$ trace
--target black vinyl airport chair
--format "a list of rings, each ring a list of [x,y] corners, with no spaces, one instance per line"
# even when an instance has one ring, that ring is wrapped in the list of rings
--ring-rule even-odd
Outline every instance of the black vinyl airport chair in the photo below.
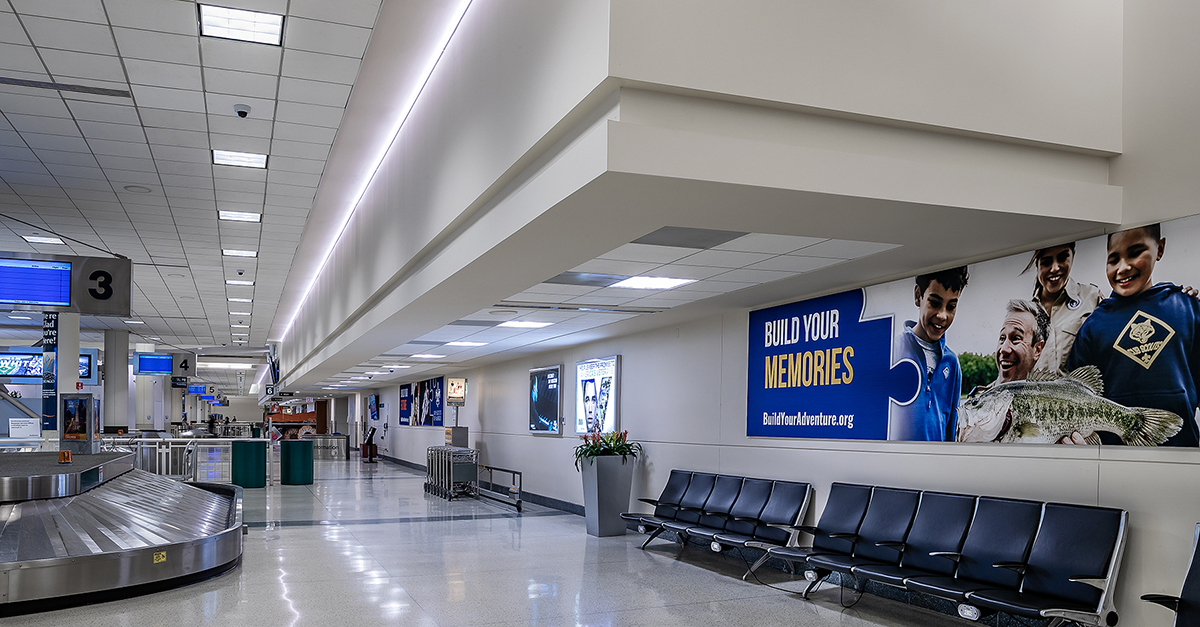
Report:
[[[734,476],[718,475],[715,481],[713,489],[703,507],[695,510],[680,505],[681,513],[694,512],[699,516],[695,522],[689,522],[679,519],[679,513],[676,520],[663,522],[661,526],[666,530],[676,533],[682,543],[686,543],[691,529],[701,529],[717,527],[715,531],[723,530],[726,519],[742,488],[744,478]]]
[[[985,589],[996,590],[1017,590],[1022,574],[1013,570],[993,567],[998,563],[1025,562],[1041,517],[1042,504],[1037,502],[981,496],[977,501],[976,510],[961,551],[936,552],[932,554],[957,563],[954,576],[918,576],[905,579],[905,586],[910,590],[950,600],[961,604],[966,602],[966,593]]]
[[[655,507],[652,516],[665,520],[673,519],[679,502],[686,490],[692,476],[692,471],[675,470],[671,471],[667,482],[660,495],[657,499],[639,498],[641,502],[649,504]],[[642,518],[647,514],[643,512],[628,512],[620,514],[622,519],[640,524]]]
[[[725,532],[752,536],[761,514],[770,496],[773,484],[772,480],[746,478],[735,501],[729,511],[723,515],[710,511],[706,512],[706,517],[715,517],[721,520],[723,524],[700,527],[692,527],[687,530],[688,536],[709,542],[712,549],[718,553],[725,547],[715,540],[715,535]]]
[[[1142,600],[1160,605],[1176,613],[1174,627],[1200,627],[1200,562],[1197,558],[1197,553],[1200,553],[1200,523],[1195,528],[1193,543],[1193,551],[1185,577],[1180,595],[1176,596],[1161,594],[1146,594],[1141,597]]]
[[[757,520],[753,521],[746,520],[736,522],[755,522],[753,533],[743,533],[739,530],[730,529],[714,535],[712,541],[723,546],[733,546],[743,548],[753,548],[766,551],[773,547],[796,546],[798,541],[799,525],[803,520],[811,500],[812,488],[808,483],[784,481],[775,481],[772,486],[770,495]],[[751,568],[742,576],[743,580],[752,572]]]
[[[1052,624],[1072,623],[1089,626],[1116,625],[1118,617],[1113,604],[1114,589],[1124,547],[1127,512],[1116,509],[1052,503],[1043,506],[1041,522],[1027,560],[993,563],[996,569],[1006,569],[1022,575],[1020,589],[983,590],[967,593],[967,601],[970,605],[1030,618],[1055,619]],[[959,612],[961,616],[978,615],[977,611],[968,608]]]
[[[870,500],[872,486],[840,483],[832,483],[824,510],[816,527],[805,526],[793,527],[774,525],[785,529],[806,532],[813,536],[812,546],[804,547],[792,545],[772,548],[749,568],[751,573],[770,558],[782,559],[789,567],[794,567],[796,563],[804,563],[812,555],[819,553],[850,554],[853,549],[853,539],[857,533]],[[811,581],[802,596],[806,597],[818,581]]]
[[[641,517],[639,527],[643,527],[653,530],[642,546],[643,549],[656,537],[664,531],[663,524],[667,522],[682,521],[695,524],[698,520],[701,512],[713,489],[716,478],[715,474],[694,472],[687,488],[680,500],[676,510],[671,517],[645,516]]]
[[[920,492],[915,490],[875,487],[872,492],[866,512],[855,536],[850,539],[854,542],[852,554],[821,553],[808,556],[807,565],[813,574],[805,573],[808,580],[822,579],[831,572],[850,573],[855,566],[874,564],[898,565],[903,544],[913,522],[920,499]]]
[[[957,563],[930,553],[956,553],[960,551],[975,510],[977,496],[928,492],[922,492],[917,512],[905,541],[898,548],[902,551],[899,565],[881,563],[856,565],[852,569],[853,574],[890,585],[903,588],[905,579],[918,576],[952,576]]]

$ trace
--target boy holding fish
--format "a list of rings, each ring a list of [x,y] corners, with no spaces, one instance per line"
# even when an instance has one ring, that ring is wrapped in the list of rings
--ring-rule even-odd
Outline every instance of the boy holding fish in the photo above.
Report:
[[[1196,330],[1200,322],[1200,303],[1179,285],[1168,283],[1154,284],[1151,277],[1155,265],[1164,255],[1166,242],[1157,223],[1108,235],[1106,274],[1113,291],[1083,324],[1066,363],[1068,371],[1087,365],[1096,365],[1103,377],[1105,397],[1127,407],[1143,407],[1169,411],[1182,418],[1182,429],[1162,444],[1170,446],[1200,446],[1200,434],[1195,419],[1200,383],[1200,348],[1197,344]],[[1084,443],[1081,433],[1062,438],[1064,443]],[[1103,443],[1121,443],[1109,434],[1100,433]]]

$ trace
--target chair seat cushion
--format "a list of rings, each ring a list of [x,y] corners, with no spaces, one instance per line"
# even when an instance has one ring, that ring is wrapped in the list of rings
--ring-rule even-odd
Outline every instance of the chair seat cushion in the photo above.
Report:
[[[817,554],[810,556],[807,560],[810,566],[843,573],[850,573],[854,567],[865,565],[875,565],[881,563],[871,559],[835,554]]]
[[[713,541],[716,535],[722,532],[722,530],[710,527],[702,526],[693,526],[687,529],[687,536],[702,539],[709,542]]]
[[[661,527],[664,523],[673,521],[674,520],[655,516],[642,516],[639,521],[643,524],[653,528]]]
[[[634,522],[641,522],[641,519],[647,515],[645,513],[637,512],[627,512],[620,515],[623,520]]]
[[[1012,590],[985,590],[968,593],[967,600],[971,603],[991,609],[1032,618],[1042,618],[1040,611],[1048,609],[1058,609],[1089,613],[1095,613],[1097,608],[1084,605],[1071,601]]]
[[[772,547],[767,551],[772,557],[791,562],[806,562],[808,558],[814,555],[823,553],[821,550],[810,547]]]
[[[688,529],[699,526],[695,522],[677,521],[666,521],[661,524],[664,529],[678,533],[685,533]]]
[[[928,577],[913,577],[905,580],[905,587],[911,590],[959,602],[966,601],[966,593],[986,589],[995,585],[970,580],[944,576],[930,576]]]
[[[888,564],[873,563],[856,565],[851,569],[854,574],[883,583],[903,588],[905,580],[912,577],[937,577],[935,573]]]

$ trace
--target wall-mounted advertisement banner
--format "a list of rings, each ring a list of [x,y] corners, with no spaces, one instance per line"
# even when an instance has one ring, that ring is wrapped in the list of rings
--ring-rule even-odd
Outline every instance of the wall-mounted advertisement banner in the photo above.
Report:
[[[374,421],[379,419],[378,407],[377,403],[378,397],[375,395],[367,395],[367,410],[369,419]]]
[[[576,382],[576,432],[580,434],[589,433],[609,433],[617,430],[618,418],[617,411],[619,396],[619,375],[620,355],[588,360],[577,363]]]
[[[36,384],[42,382],[45,364],[41,347],[0,347],[0,383],[9,384]],[[95,385],[99,383],[98,376],[98,349],[81,349],[79,359],[79,381],[87,385]]]
[[[42,349],[43,355],[42,388],[43,409],[42,414],[42,430],[58,430],[58,419],[57,375],[56,370],[57,364],[58,312],[46,312],[43,316],[43,328]]]
[[[413,385],[414,421],[415,425],[443,427],[444,377],[439,377],[432,379],[418,382]]]
[[[561,365],[531,369],[530,374],[529,398],[530,402],[529,415],[529,431],[533,433],[552,434],[560,434],[561,405],[560,384]]]
[[[1200,298],[1186,286],[1200,283],[1200,215],[888,283],[749,313],[747,436],[885,440],[1167,446],[1198,446],[1197,412],[1200,383]]]
[[[412,421],[412,384],[404,384],[399,387],[399,408],[398,412],[400,425],[410,425]]]

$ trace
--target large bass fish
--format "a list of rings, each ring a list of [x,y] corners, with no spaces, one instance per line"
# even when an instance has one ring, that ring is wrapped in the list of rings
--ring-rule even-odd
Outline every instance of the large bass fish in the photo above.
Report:
[[[1040,370],[1032,372],[1027,380],[997,384],[972,394],[960,407],[957,439],[961,441],[990,442],[1056,443],[1075,432],[1086,435],[1096,431],[1110,432],[1120,437],[1128,445],[1157,446],[1180,431],[1183,423],[1180,416],[1165,410],[1124,406],[1102,397],[1103,385],[1101,374],[1095,366],[1085,366],[1066,375]]]

